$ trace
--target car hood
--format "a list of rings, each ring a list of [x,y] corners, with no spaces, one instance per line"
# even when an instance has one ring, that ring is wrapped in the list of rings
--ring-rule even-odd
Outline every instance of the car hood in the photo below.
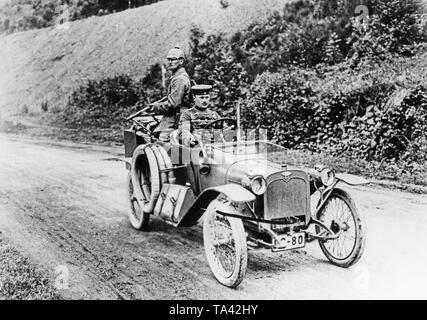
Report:
[[[226,181],[229,182],[240,183],[243,178],[248,175],[253,176],[260,175],[266,178],[272,174],[283,171],[284,170],[281,165],[274,162],[269,161],[264,158],[254,158],[256,157],[247,159],[237,160],[229,166],[226,175]]]

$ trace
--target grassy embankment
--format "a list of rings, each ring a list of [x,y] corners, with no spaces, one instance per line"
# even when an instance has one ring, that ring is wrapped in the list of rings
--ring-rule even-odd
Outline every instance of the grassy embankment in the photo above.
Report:
[[[27,257],[22,254],[19,250],[2,238],[0,231],[0,300],[56,300],[61,299],[61,296],[55,288],[47,275],[47,271],[37,266]]]

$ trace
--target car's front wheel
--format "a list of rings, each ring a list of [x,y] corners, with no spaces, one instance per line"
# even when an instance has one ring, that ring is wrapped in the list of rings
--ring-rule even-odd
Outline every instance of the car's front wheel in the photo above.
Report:
[[[203,229],[204,245],[207,258],[210,267],[217,280],[222,284],[228,287],[237,287],[242,281],[246,272],[247,266],[247,250],[246,235],[243,224],[241,219],[222,215],[217,211],[228,212],[232,212],[236,213],[235,208],[230,204],[215,200],[208,206],[204,216]]]
[[[348,267],[356,263],[362,255],[364,250],[366,238],[366,224],[363,216],[359,214],[353,201],[346,191],[337,188],[333,190],[330,196],[317,215],[317,219],[330,228],[338,238],[331,240],[319,240],[319,244],[321,249],[327,258],[334,264],[341,267]]]

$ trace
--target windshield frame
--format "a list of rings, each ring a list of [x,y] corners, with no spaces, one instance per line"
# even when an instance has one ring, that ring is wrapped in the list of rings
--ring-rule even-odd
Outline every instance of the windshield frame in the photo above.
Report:
[[[267,140],[255,140],[250,141],[230,142],[218,143],[208,144],[215,149],[219,149],[226,153],[232,153],[235,155],[248,154],[262,154],[272,152],[286,152],[289,150],[284,147]],[[265,150],[266,151],[255,150],[257,149],[251,150],[246,147],[256,147],[257,144],[259,148],[260,147],[264,146],[268,147],[260,150]],[[240,152],[243,150],[240,148],[246,148],[245,152]]]

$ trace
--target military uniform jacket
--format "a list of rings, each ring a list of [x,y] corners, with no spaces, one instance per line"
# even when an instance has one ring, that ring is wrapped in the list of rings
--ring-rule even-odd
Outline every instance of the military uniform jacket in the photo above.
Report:
[[[191,84],[189,76],[183,67],[181,67],[172,75],[169,81],[169,85],[167,91],[167,96],[165,97],[152,107],[155,113],[164,115],[159,125],[155,130],[156,133],[168,129],[175,129],[177,124],[181,110],[189,109],[190,105],[190,92]]]
[[[193,132],[198,129],[202,128],[213,121],[220,118],[217,112],[208,109],[204,110],[199,109],[195,106],[183,112],[180,118],[179,127],[182,131]]]

